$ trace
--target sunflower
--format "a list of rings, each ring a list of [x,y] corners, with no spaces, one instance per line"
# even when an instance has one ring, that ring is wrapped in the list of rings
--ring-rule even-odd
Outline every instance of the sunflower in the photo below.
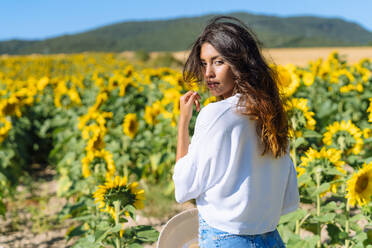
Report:
[[[131,79],[129,78],[124,78],[124,79],[120,85],[119,88],[120,86],[119,96],[123,97],[125,95],[127,86],[130,84],[131,84]]]
[[[72,103],[73,104],[80,105],[82,104],[80,96],[75,86],[74,88],[70,89],[69,90],[67,93]]]
[[[84,128],[87,124],[87,123],[91,124],[91,122],[96,123],[101,127],[103,128],[106,124],[106,118],[111,118],[113,117],[113,113],[111,112],[101,112],[97,110],[96,110],[94,106],[93,106],[89,108],[88,113],[79,117],[79,122],[78,127],[80,130]]]
[[[348,84],[344,86],[341,87],[340,90],[341,93],[346,93],[351,91],[355,91],[362,92],[364,91],[363,85],[360,83],[355,84],[357,85],[352,84]]]
[[[146,123],[152,126],[156,124],[157,122],[156,118],[158,114],[151,106],[147,106],[145,107],[145,111],[144,118]]]
[[[39,91],[43,91],[45,87],[49,84],[49,80],[50,81],[48,77],[45,76],[41,78],[37,83],[37,90]]]
[[[363,132],[363,137],[366,139],[371,137],[372,135],[372,129],[368,128],[364,128],[362,132]]]
[[[354,206],[356,202],[361,206],[368,204],[368,202],[370,202],[372,195],[372,162],[368,164],[364,163],[361,169],[356,173],[354,173],[352,177],[346,182],[347,186],[346,190],[347,192],[345,198],[347,198],[350,205]]]
[[[119,200],[121,209],[122,210],[128,205],[133,205],[137,209],[142,209],[144,206],[143,202],[145,198],[143,189],[138,189],[138,182],[127,184],[127,179],[125,176],[123,177],[116,176],[115,178],[111,177],[106,177],[105,185],[99,185],[97,190],[92,194],[95,199],[95,203],[98,204],[98,207],[101,211],[109,213],[115,219],[115,215],[114,202]]]
[[[101,150],[105,148],[105,144],[104,139],[105,132],[98,132],[90,139],[88,141],[87,145],[85,149],[88,151],[99,150]]]
[[[348,82],[353,82],[355,81],[355,77],[354,76],[350,71],[345,68],[338,70],[337,73],[340,78],[342,76],[348,80]]]
[[[13,96],[19,100],[21,104],[21,106],[26,105],[32,105],[34,101],[34,97],[37,93],[36,85],[35,87],[28,87],[25,85],[24,87],[20,88],[17,89],[13,94]]]
[[[110,152],[103,149],[98,151],[96,150],[88,150],[86,156],[81,160],[82,162],[82,173],[85,178],[89,177],[91,174],[90,165],[96,157],[97,158],[102,158],[106,161],[107,171],[111,174],[113,174],[116,170],[115,164],[114,163],[113,156]]]
[[[302,77],[303,82],[306,86],[310,86],[314,83],[315,79],[315,76],[312,72],[304,71]]]
[[[54,89],[53,91],[54,95],[54,102],[55,106],[59,108],[63,106],[62,105],[61,100],[62,96],[67,95],[68,89],[66,85],[65,81],[60,81]]]
[[[216,102],[216,100],[217,100],[215,96],[212,96],[208,98],[204,101],[203,106],[206,106],[210,103]]]
[[[278,87],[281,93],[282,92],[286,96],[290,96],[294,94],[299,86],[300,86],[300,80],[299,76],[296,71],[297,70],[296,66],[292,65],[293,64],[289,64],[285,66],[283,66],[279,65],[273,68],[277,72],[278,78]]]
[[[163,107],[161,102],[159,101],[157,101],[153,103],[152,106],[146,106],[145,111],[144,118],[147,124],[151,125],[152,126],[158,123],[158,120],[156,119],[159,114],[164,112],[165,110]]]
[[[361,77],[361,81],[364,83],[367,83],[369,78],[370,77],[372,73],[371,72],[368,68],[363,67],[363,65],[364,61],[362,59],[361,61],[350,68],[352,71],[354,73],[360,77]],[[367,61],[364,62],[368,63]],[[361,62],[363,63],[360,63]]]
[[[127,86],[131,83],[132,79],[127,77],[120,71],[114,71],[114,75],[108,80],[108,84],[107,89],[109,93],[117,88],[119,88],[119,96],[123,97],[125,95]]]
[[[108,81],[108,85],[107,88],[109,92],[114,91],[122,82],[124,78],[119,72],[115,71],[113,72],[113,76],[110,77]]]
[[[165,90],[161,93],[163,93],[163,98],[161,100],[161,105],[165,106],[175,101],[179,101],[182,94],[175,88],[172,88]]]
[[[105,146],[104,137],[107,132],[107,131],[106,127],[103,127],[99,126],[95,123],[88,126],[85,126],[82,131],[82,135],[83,139],[87,140],[88,139],[87,145],[85,148],[86,151],[90,151],[101,150],[105,148]]]
[[[166,85],[170,85],[173,87],[170,89],[173,89],[179,92],[180,91],[182,90],[182,86],[190,87],[192,85],[186,84],[184,83],[182,73],[172,73],[172,74],[164,76],[161,77],[162,81],[166,82]],[[196,90],[195,86],[194,87]],[[197,88],[197,85],[196,86]]]
[[[100,91],[96,98],[96,100],[95,104],[94,104],[92,109],[96,110],[97,111],[108,98],[109,97],[108,92],[106,89],[104,89]]]
[[[346,151],[347,156],[352,152],[356,155],[360,153],[363,146],[363,140],[362,138],[363,132],[349,120],[346,123],[344,119],[340,122],[336,122],[326,127],[328,131],[324,133],[323,138],[323,142],[329,146],[333,144],[337,145],[342,151]],[[345,132],[349,134],[353,138],[354,142],[352,143],[346,138],[348,138]]]
[[[102,127],[98,125],[96,124],[98,123],[94,123],[92,124],[87,126],[83,126],[82,135],[82,136],[84,140],[88,140],[97,136],[101,133],[105,134],[107,133],[107,129],[106,127]]]
[[[135,70],[134,66],[129,64],[130,65],[128,65],[124,68],[123,73],[125,77],[132,77],[134,72],[135,72]]]
[[[310,165],[317,165],[321,163],[320,167],[333,167],[343,174],[346,174],[346,171],[341,167],[344,165],[344,161],[341,161],[341,157],[342,151],[338,150],[334,148],[326,149],[324,146],[319,152],[311,147],[305,152],[305,156],[301,156],[301,164],[296,169],[299,174],[298,177],[306,172],[306,168]],[[325,195],[325,193],[330,191],[336,194],[339,183],[332,183],[330,187],[326,191],[321,193],[321,197]],[[331,178],[325,178],[325,180],[332,180],[330,181],[336,180],[341,177],[337,175]]]
[[[120,201],[119,211],[123,210],[127,205],[133,205],[136,209],[143,208],[144,193],[144,189],[137,189],[139,183],[135,182],[127,185],[127,178],[125,177],[122,178],[117,175],[113,180],[112,177],[106,177],[106,181],[104,185],[99,185],[97,190],[92,194],[95,199],[95,203],[98,204],[98,207],[101,211],[109,213],[113,218],[116,222],[120,214],[116,215],[115,210],[114,202]],[[120,231],[120,237],[122,237],[124,232],[124,222]],[[125,215],[129,217],[129,215],[125,210]]]
[[[368,106],[367,112],[369,112],[370,113],[368,117],[368,121],[371,122],[372,122],[372,98],[369,98],[370,103],[369,104],[369,108]]]
[[[0,100],[0,114],[4,116],[7,115],[16,115],[17,117],[21,117],[21,111],[20,106],[21,108],[21,103],[18,98],[17,98],[13,95],[9,97],[9,98]]]
[[[310,73],[311,71],[314,75],[318,75],[318,73],[321,67],[323,62],[323,58],[319,58],[315,61],[311,61],[310,60],[309,65]]]
[[[8,133],[12,126],[12,123],[5,117],[0,117],[0,143],[4,141],[3,140],[7,137]]]
[[[137,117],[135,113],[130,113],[125,116],[123,124],[123,130],[124,134],[128,136],[132,139],[133,139],[138,131],[139,124],[137,120]]]
[[[290,128],[290,133],[292,137],[294,136],[298,137],[302,135],[301,129],[306,128],[310,130],[314,130],[316,122],[314,118],[312,117],[316,114],[313,113],[315,112],[309,111],[308,105],[307,107],[308,100],[304,98],[291,98],[288,103],[285,107],[286,111],[289,112],[290,119],[293,130],[291,129]],[[295,134],[293,134],[293,131],[295,131]]]
[[[329,79],[330,83],[335,83],[335,84],[339,83],[339,73],[336,73],[341,67],[342,66],[340,62],[338,53],[337,51],[333,51],[328,57],[326,61],[322,63],[317,72],[317,75],[323,79],[325,80]]]

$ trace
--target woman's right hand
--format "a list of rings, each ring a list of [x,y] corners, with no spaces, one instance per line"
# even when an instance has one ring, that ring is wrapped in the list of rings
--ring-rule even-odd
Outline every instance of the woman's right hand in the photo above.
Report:
[[[191,120],[193,109],[193,105],[195,102],[196,108],[196,109],[199,113],[200,109],[200,102],[199,102],[201,98],[199,94],[196,92],[189,90],[191,91],[189,91],[180,97],[180,120],[182,120],[188,122]]]

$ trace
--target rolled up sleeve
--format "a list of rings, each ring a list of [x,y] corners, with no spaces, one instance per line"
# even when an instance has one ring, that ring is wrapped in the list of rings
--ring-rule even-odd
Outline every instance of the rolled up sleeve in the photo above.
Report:
[[[191,199],[195,199],[202,193],[214,184],[224,172],[216,171],[217,163],[228,163],[228,152],[223,152],[222,149],[226,149],[225,145],[228,134],[219,128],[216,115],[203,113],[203,110],[209,106],[205,106],[199,114],[196,122],[194,135],[189,146],[187,154],[176,162],[172,179],[173,179],[175,186],[175,197],[177,202],[182,203]]]
[[[202,190],[202,186],[196,178],[200,172],[198,173],[197,163],[198,159],[197,157],[197,153],[193,152],[188,152],[188,154],[181,158],[177,161],[174,170],[173,179],[175,186],[175,197],[177,202],[182,203],[188,200],[195,198],[200,194]]]

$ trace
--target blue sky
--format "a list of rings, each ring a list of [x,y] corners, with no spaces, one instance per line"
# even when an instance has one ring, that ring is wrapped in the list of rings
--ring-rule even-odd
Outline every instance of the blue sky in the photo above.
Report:
[[[1,25],[0,32],[0,40],[6,40],[15,38],[22,39],[41,39],[53,37],[65,34],[71,34],[84,31],[108,24],[131,20],[141,20],[164,19],[189,16],[195,16],[212,13],[226,13],[234,11],[242,11],[259,14],[286,16],[311,15],[325,17],[339,17],[349,21],[356,22],[372,32],[372,0],[364,0],[278,0],[196,0],[179,1],[173,0],[102,0],[22,0],[0,0],[0,7],[1,11],[0,20]]]

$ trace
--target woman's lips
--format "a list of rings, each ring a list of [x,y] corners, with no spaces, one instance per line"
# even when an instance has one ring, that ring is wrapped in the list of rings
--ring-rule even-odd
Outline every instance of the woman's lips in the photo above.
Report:
[[[208,82],[207,85],[209,89],[213,89],[217,87],[219,83],[217,82]]]

